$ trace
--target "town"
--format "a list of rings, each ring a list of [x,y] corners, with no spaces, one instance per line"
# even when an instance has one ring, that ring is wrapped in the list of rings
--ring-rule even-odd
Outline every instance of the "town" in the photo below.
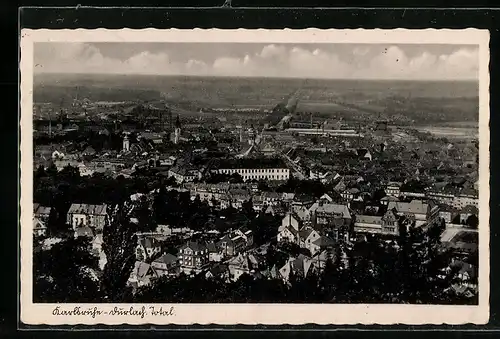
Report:
[[[443,137],[424,132],[402,122],[398,124],[382,117],[366,121],[324,118],[314,112],[298,112],[299,95],[294,92],[270,110],[196,108],[193,114],[155,102],[107,102],[76,98],[67,105],[34,103],[34,202],[33,209],[34,255],[34,298],[39,302],[128,302],[371,302],[404,303],[478,303],[478,138]]]

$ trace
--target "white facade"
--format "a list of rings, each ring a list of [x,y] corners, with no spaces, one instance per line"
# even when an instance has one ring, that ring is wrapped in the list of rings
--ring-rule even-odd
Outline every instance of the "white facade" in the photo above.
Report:
[[[245,168],[237,168],[235,169],[218,169],[216,173],[231,175],[235,173],[239,174],[243,179],[244,181],[251,180],[271,180],[285,181],[290,178],[290,170],[287,168],[257,168],[253,169]]]

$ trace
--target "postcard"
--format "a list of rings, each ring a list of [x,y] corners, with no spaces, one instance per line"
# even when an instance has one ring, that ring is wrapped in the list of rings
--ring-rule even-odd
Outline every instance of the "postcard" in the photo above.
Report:
[[[20,44],[21,135],[20,254],[20,321],[32,325],[156,324],[282,325],[445,324],[487,324],[489,311],[489,32],[475,29],[311,30],[128,29],[22,30]]]

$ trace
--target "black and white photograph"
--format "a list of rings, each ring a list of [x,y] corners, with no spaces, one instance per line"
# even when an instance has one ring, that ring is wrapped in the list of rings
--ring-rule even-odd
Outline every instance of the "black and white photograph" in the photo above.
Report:
[[[465,310],[473,323],[475,311],[488,306],[488,280],[489,232],[489,129],[487,62],[487,34],[471,40],[461,31],[438,34],[407,31],[405,39],[374,38],[374,31],[363,40],[359,32],[350,40],[339,33],[310,41],[290,30],[275,37],[265,30],[248,39],[234,31],[229,39],[198,33],[198,38],[162,40],[115,37],[109,34],[97,39],[88,34],[76,39],[46,31],[41,39],[30,40],[28,88],[22,103],[23,160],[22,235],[24,294],[29,305],[52,305],[47,317],[81,314],[88,304],[132,314],[143,305],[165,305],[162,312],[174,311],[188,318],[190,303],[207,311],[215,304],[214,314],[233,304],[259,308],[244,317],[280,316],[273,306],[322,307],[318,319],[326,320],[329,306],[356,307],[426,306]],[[95,321],[92,316],[71,321]],[[173,316],[156,321],[176,322]],[[313,313],[302,315],[314,323]]]

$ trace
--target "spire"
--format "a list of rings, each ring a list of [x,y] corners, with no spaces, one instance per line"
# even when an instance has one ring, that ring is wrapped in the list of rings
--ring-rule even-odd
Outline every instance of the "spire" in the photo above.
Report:
[[[180,115],[177,115],[175,123],[175,127],[180,129],[181,127],[179,116]]]

